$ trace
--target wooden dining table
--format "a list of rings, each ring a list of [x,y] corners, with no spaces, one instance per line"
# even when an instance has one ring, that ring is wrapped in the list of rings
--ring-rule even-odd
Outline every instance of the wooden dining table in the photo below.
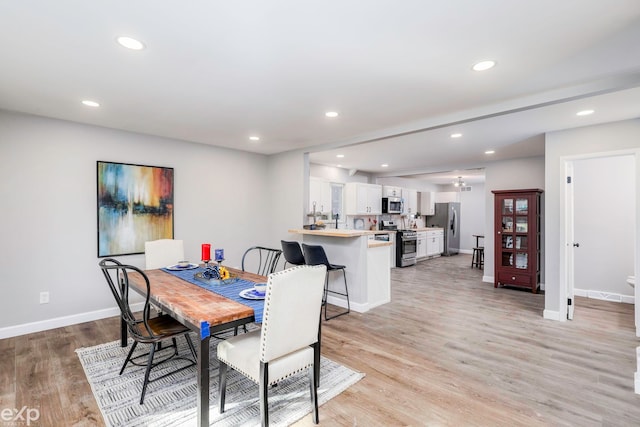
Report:
[[[209,426],[209,377],[210,338],[212,334],[240,326],[254,321],[254,310],[250,307],[188,282],[161,269],[144,271],[150,280],[150,301],[163,312],[168,314],[192,330],[198,335],[199,341],[197,363],[197,383],[198,387],[197,404],[197,418],[198,426]],[[239,278],[258,283],[266,282],[267,277],[234,269],[228,268],[231,274]],[[130,287],[141,294],[146,294],[146,283],[139,273],[131,273],[129,277]],[[121,322],[121,343],[123,347],[127,346],[127,333],[126,324]]]

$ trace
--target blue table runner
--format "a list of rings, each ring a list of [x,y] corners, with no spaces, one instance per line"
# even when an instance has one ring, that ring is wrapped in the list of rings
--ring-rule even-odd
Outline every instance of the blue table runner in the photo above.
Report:
[[[207,290],[218,294],[252,308],[254,312],[255,323],[262,323],[264,304],[264,300],[251,300],[240,297],[239,294],[242,290],[253,288],[255,283],[244,279],[240,279],[228,284],[208,284],[194,278],[194,274],[205,270],[202,266],[194,269],[174,271],[162,267],[162,270],[179,278]]]

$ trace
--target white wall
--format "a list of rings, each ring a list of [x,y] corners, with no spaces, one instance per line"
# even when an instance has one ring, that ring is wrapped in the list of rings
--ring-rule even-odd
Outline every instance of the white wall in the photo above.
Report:
[[[263,214],[268,214],[271,218],[269,225],[269,235],[272,247],[281,248],[280,240],[299,240],[299,234],[290,234],[286,231],[293,228],[301,228],[302,224],[306,224],[306,203],[308,191],[308,156],[301,152],[288,152],[268,157],[268,165],[269,199],[267,204],[260,209]]]
[[[489,248],[494,248],[494,197],[493,190],[534,189],[544,189],[545,179],[545,166],[544,157],[532,157],[491,163],[485,167],[485,215],[485,249],[485,253],[484,274],[483,281],[494,282],[494,251]],[[545,263],[542,261],[541,272],[541,281],[545,284]],[[545,239],[543,231],[542,236],[543,243]],[[542,197],[544,206],[545,193]],[[544,214],[541,222],[544,224]],[[544,254],[544,246],[542,249]]]
[[[467,253],[471,253],[476,241],[473,235],[484,235],[491,234],[492,229],[486,229],[486,205],[485,184],[474,184],[471,191],[459,193],[460,203],[460,249]],[[486,246],[486,240],[480,239],[478,244]],[[492,247],[486,247],[485,252],[490,251]]]
[[[97,265],[96,160],[174,167],[175,177],[175,237],[185,241],[186,258],[199,260],[201,242],[209,242],[214,247],[224,247],[229,265],[240,265],[241,255],[247,247],[257,244],[272,244],[271,207],[275,205],[269,179],[278,179],[282,189],[278,220],[287,226],[297,212],[289,210],[299,194],[288,195],[284,190],[290,179],[278,174],[297,162],[286,155],[268,161],[266,156],[56,120],[0,111],[0,222],[3,226],[0,249],[0,337],[13,335],[17,332],[42,329],[55,318],[66,323],[92,318],[87,313],[103,314],[116,307]],[[144,267],[144,255],[119,256],[124,262]],[[40,291],[50,291],[50,304],[39,305]],[[301,201],[296,208],[301,213]],[[290,172],[297,176],[298,170]]]
[[[545,263],[546,270],[545,283],[545,317],[560,320],[566,319],[566,282],[564,269],[561,270],[561,256],[560,245],[564,230],[561,226],[561,185],[565,185],[563,161],[570,157],[601,153],[608,153],[619,150],[631,151],[640,149],[640,119],[630,120],[569,130],[547,133],[545,144],[545,213],[546,223],[545,230],[546,240]],[[640,255],[638,230],[636,225],[635,272],[638,268]],[[640,187],[640,169],[636,154],[635,169],[636,189]],[[636,201],[636,212],[640,212],[638,206],[640,202]]]

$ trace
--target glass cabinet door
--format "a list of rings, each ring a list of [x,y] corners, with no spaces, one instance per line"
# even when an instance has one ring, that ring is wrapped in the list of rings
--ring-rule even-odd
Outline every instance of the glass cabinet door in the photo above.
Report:
[[[501,220],[501,241],[502,253],[499,258],[502,266],[520,269],[527,269],[529,263],[527,249],[527,239],[529,228],[528,220],[529,206],[529,199],[517,197],[513,198],[507,198],[502,199],[500,206]]]

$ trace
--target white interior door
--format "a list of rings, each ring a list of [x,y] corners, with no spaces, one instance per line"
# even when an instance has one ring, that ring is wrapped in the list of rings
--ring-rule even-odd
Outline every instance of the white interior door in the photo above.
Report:
[[[572,196],[572,201],[567,204],[567,211],[571,213],[573,219],[567,228],[567,241],[571,246],[568,251],[567,319],[572,319],[575,305],[574,294],[619,302],[628,299],[633,299],[633,290],[626,282],[626,277],[634,271],[635,237],[635,181],[634,160],[632,156],[610,156],[575,160],[571,164],[572,183],[568,185],[567,193]]]
[[[574,289],[575,279],[574,258],[575,254],[573,245],[576,244],[574,234],[574,182],[573,162],[566,163],[566,194],[565,206],[566,224],[567,224],[565,241],[569,247],[567,249],[566,266],[567,270],[567,319],[572,321],[575,307]]]

